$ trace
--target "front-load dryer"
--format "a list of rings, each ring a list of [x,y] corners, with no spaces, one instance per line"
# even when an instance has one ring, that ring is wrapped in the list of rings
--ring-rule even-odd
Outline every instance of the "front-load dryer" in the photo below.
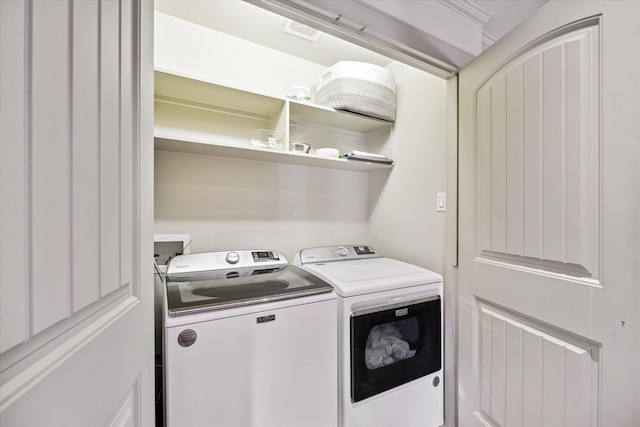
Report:
[[[442,307],[442,276],[415,265],[382,256],[370,246],[345,245],[304,249],[295,256],[293,263],[332,285],[338,295],[339,409],[340,426],[344,427],[421,426],[428,427],[439,426],[444,423]]]

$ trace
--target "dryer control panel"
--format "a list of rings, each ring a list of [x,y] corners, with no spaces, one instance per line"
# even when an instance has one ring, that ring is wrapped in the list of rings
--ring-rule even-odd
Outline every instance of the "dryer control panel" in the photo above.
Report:
[[[297,254],[293,264],[305,265],[303,264],[338,261],[367,258],[378,258],[382,256],[372,247],[364,245],[342,245],[338,246],[333,246],[319,247],[304,249]]]

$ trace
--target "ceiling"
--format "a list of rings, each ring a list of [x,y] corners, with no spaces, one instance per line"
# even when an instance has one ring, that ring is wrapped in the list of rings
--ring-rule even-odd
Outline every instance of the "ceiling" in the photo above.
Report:
[[[394,59],[391,51],[405,51],[420,62],[421,57],[430,59],[452,72],[462,67],[536,11],[546,0],[314,0],[155,0],[156,10],[237,37],[328,66],[345,59],[372,63],[384,66]],[[314,42],[293,36],[282,31],[288,19],[265,9],[276,10],[307,24],[311,18],[324,33]],[[386,44],[388,48],[372,51],[372,46]],[[341,16],[340,22],[335,21],[337,16]],[[374,41],[363,38],[363,34]]]
[[[288,19],[240,0],[155,0],[155,6],[156,10],[230,35],[275,49],[328,67],[345,58],[356,61],[367,62],[383,66],[393,61],[389,58],[327,34],[322,34],[317,41],[313,42],[287,34],[283,30]]]

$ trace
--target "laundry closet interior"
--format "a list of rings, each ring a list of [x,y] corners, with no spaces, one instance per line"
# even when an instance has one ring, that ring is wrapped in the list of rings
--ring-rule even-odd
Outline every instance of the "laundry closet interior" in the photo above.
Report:
[[[314,41],[285,31],[297,23],[244,1],[217,1],[199,2],[155,1],[155,82],[154,127],[155,145],[154,232],[157,239],[174,240],[171,236],[181,236],[190,253],[259,249],[280,250],[290,262],[305,248],[344,245],[370,245],[380,254],[427,269],[446,278],[452,235],[445,232],[455,218],[455,188],[447,178],[455,174],[456,87],[454,74],[435,73],[401,62],[322,32]],[[316,86],[327,69],[344,60],[384,67],[395,79],[395,121],[390,121],[337,111],[314,103]],[[320,156],[324,148],[337,149],[342,156],[354,150],[392,158],[392,165]],[[256,142],[264,132],[271,132],[278,147],[256,147]],[[310,145],[309,153],[294,151],[292,141]],[[161,329],[157,302],[156,329]],[[440,309],[433,314],[440,324]],[[438,202],[447,204],[437,210]]]
[[[447,140],[455,126],[455,92],[451,93],[451,82],[323,33],[315,43],[283,32],[287,19],[244,2],[156,2],[155,22],[155,234],[189,234],[191,252],[264,247],[274,247],[290,257],[304,247],[351,243],[372,245],[382,253],[442,273],[444,269],[447,244],[445,234],[447,212],[436,212],[436,193],[447,191]],[[324,108],[284,99],[289,84],[313,88],[324,71],[339,61],[358,61],[379,65],[391,71],[396,81],[396,119],[393,123],[328,112]],[[253,149],[250,142],[256,130],[277,128],[292,141],[302,141],[311,145],[309,156]],[[354,149],[392,157],[394,165],[371,168],[361,162],[339,161],[314,156],[316,148],[338,148],[342,154]],[[193,100],[193,92],[225,101],[210,106],[205,99]],[[455,195],[449,194],[449,207],[454,207]]]

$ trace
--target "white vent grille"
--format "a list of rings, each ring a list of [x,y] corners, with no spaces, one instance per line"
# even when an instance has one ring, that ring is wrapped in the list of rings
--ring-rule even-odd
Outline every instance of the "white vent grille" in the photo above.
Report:
[[[320,31],[314,28],[308,26],[304,24],[288,19],[283,29],[284,32],[291,34],[304,39],[312,41],[316,41],[320,37],[321,33]]]

